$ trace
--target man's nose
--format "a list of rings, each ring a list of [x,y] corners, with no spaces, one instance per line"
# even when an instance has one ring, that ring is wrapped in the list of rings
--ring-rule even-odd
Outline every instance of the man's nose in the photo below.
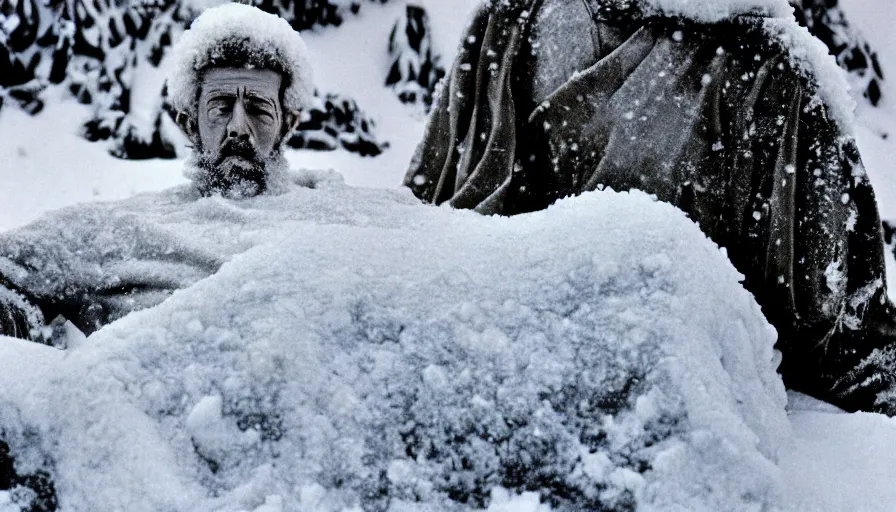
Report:
[[[227,138],[248,141],[251,136],[251,129],[243,102],[238,100],[234,104],[230,120],[226,128]]]

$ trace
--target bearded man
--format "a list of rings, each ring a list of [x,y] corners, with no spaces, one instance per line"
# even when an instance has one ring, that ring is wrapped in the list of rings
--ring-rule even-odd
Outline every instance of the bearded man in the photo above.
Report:
[[[174,48],[174,66],[168,82],[170,100],[177,111],[176,121],[193,145],[194,153],[185,166],[191,185],[114,204],[81,205],[58,212],[31,225],[0,236],[0,334],[49,342],[55,333],[46,323],[58,318],[68,320],[86,334],[134,310],[158,304],[173,292],[216,272],[227,258],[240,250],[240,237],[232,233],[229,240],[219,240],[223,226],[210,230],[202,241],[202,223],[214,215],[195,205],[201,197],[216,195],[229,200],[251,201],[254,197],[285,192],[292,184],[282,150],[284,142],[298,123],[300,110],[310,102],[313,88],[304,42],[286,21],[247,5],[231,4],[204,11]]]
[[[851,108],[838,69],[821,44],[796,24],[787,0],[746,2],[684,2],[649,0],[523,0],[485,3],[475,15],[404,182],[421,200],[491,214],[512,215],[546,208],[557,199],[607,187],[620,191],[639,188],[684,210],[712,240],[724,248],[778,333],[783,362],[780,370],[788,386],[845,407],[896,414],[896,322],[886,294],[882,234],[874,196],[851,134]]]
[[[251,7],[224,6],[203,13],[183,36],[175,50],[173,71],[168,83],[169,96],[175,110],[177,123],[193,144],[194,153],[186,172],[202,195],[219,194],[232,198],[250,197],[267,192],[279,192],[285,186],[286,165],[281,146],[299,122],[299,112],[309,101],[312,95],[310,69],[302,39],[284,20]],[[266,29],[265,34],[249,33],[260,26]]]

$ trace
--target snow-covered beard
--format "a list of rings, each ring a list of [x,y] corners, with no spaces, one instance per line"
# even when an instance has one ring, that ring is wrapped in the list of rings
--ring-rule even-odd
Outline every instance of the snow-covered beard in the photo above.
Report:
[[[234,142],[224,147],[216,159],[209,151],[197,150],[186,163],[184,175],[193,182],[198,192],[203,196],[220,195],[227,198],[238,199],[252,197],[263,194],[277,194],[282,192],[286,187],[288,165],[282,151],[276,150],[266,156],[261,156],[254,147],[247,143]]]

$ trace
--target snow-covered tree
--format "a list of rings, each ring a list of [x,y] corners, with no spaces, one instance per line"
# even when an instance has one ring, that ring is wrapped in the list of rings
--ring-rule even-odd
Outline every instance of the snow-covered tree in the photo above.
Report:
[[[341,147],[365,156],[376,156],[389,146],[387,142],[379,140],[375,133],[375,124],[373,120],[366,117],[360,109],[355,100],[341,95],[330,93],[321,98],[317,96],[318,101],[304,112],[304,118],[288,143],[289,147],[319,150],[333,150]]]
[[[425,10],[417,5],[408,5],[404,14],[395,24],[389,37],[389,52],[392,63],[385,84],[393,88],[400,99],[406,103],[422,102],[427,108],[431,105],[436,85],[445,75],[445,70],[440,63],[438,54],[433,50],[429,18]]]

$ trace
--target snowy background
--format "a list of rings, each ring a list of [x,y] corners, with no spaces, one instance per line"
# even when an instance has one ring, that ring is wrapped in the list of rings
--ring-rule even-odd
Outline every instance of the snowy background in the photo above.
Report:
[[[351,98],[374,123],[376,140],[389,142],[375,158],[341,146],[333,151],[291,150],[287,156],[295,169],[336,170],[348,186],[328,174],[315,190],[303,190],[271,202],[232,208],[223,202],[205,202],[188,213],[200,239],[228,222],[246,225],[241,255],[216,275],[158,307],[117,322],[64,353],[5,338],[0,346],[0,423],[26,474],[54,461],[54,483],[63,505],[75,510],[347,510],[359,504],[375,508],[388,493],[394,510],[449,510],[451,494],[471,496],[467,509],[537,511],[540,499],[523,491],[553,489],[558,510],[570,505],[561,497],[624,509],[629,503],[687,510],[896,510],[896,421],[875,414],[847,414],[801,395],[789,394],[785,413],[781,386],[774,377],[771,333],[724,258],[686,219],[638,194],[595,194],[521,220],[489,219],[415,205],[409,194],[396,189],[423,129],[424,107],[405,103],[384,83],[390,68],[389,33],[405,12],[404,0],[365,4],[340,25],[304,31],[321,92]],[[116,140],[86,143],[82,128],[97,112],[60,88],[42,94],[43,111],[33,117],[7,101],[0,114],[0,231],[22,226],[55,209],[79,203],[130,198],[134,205],[153,203],[152,192],[183,184],[180,159],[122,160],[110,155]],[[891,169],[896,140],[896,80],[885,80],[879,107],[858,98],[859,144],[885,220],[896,221],[896,174]],[[885,75],[896,72],[896,0],[840,0],[847,16],[878,52]],[[426,0],[434,49],[448,67],[473,0]],[[567,389],[600,392],[627,390],[638,404],[610,418],[561,398]],[[593,427],[594,445],[572,437],[563,417]],[[613,379],[633,368],[645,375],[634,388]],[[243,299],[229,316],[218,310],[236,288]],[[539,418],[513,434],[500,430],[515,418]],[[514,476],[513,467],[526,463],[544,468],[538,475]],[[571,297],[591,296],[594,311],[577,311]],[[15,510],[11,494],[0,492],[0,511]],[[568,379],[592,371],[600,379],[572,384]],[[587,367],[590,361],[616,361],[618,369]],[[429,439],[427,458],[408,439]],[[168,222],[171,212],[151,209],[154,222]],[[183,144],[171,127],[161,126],[174,145]],[[474,440],[458,442],[457,432],[475,433]],[[270,303],[292,307],[272,316]],[[590,359],[578,357],[584,346],[595,350]]]

